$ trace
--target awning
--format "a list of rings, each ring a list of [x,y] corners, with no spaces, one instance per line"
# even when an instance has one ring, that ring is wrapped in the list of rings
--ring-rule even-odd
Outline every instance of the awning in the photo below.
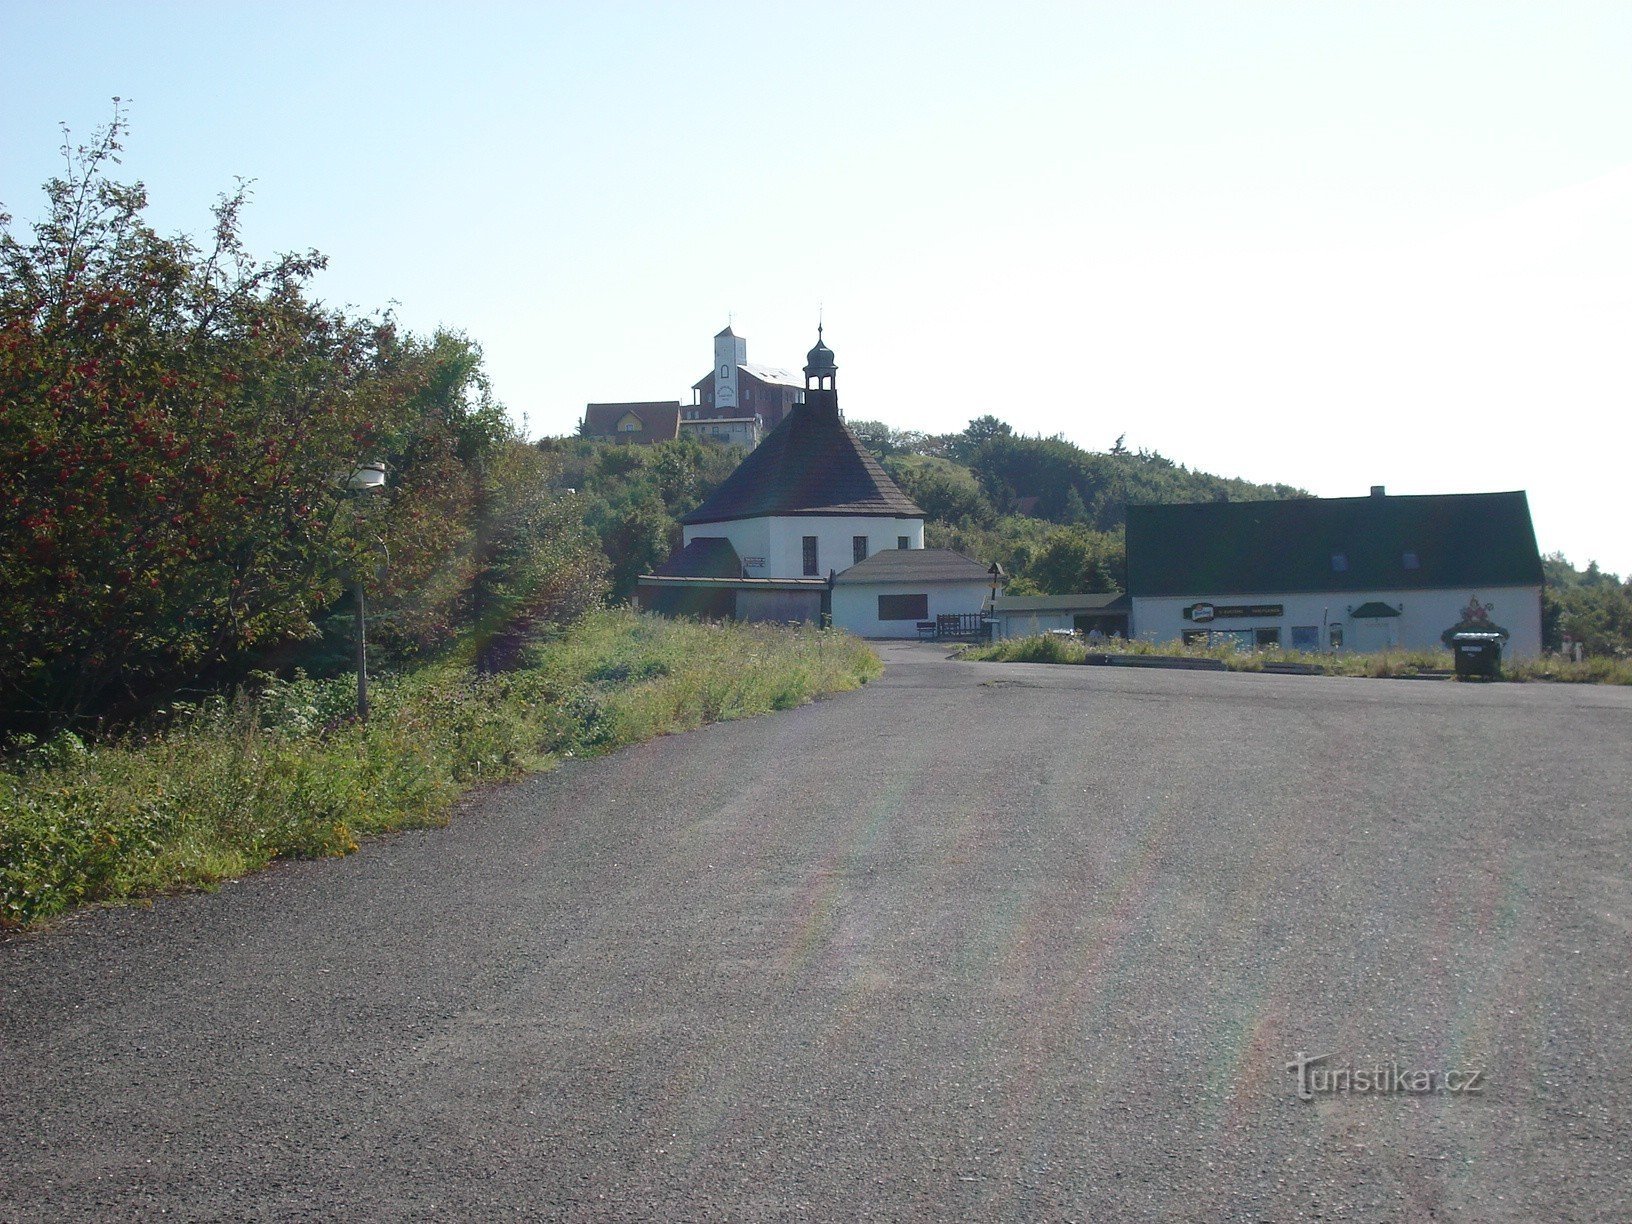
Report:
[[[1350,613],[1351,619],[1366,619],[1392,617],[1397,617],[1401,615],[1401,610],[1379,601],[1371,601],[1360,606]]]

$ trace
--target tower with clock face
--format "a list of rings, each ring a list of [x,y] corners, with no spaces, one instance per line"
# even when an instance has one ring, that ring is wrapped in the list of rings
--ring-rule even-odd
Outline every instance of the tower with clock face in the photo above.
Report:
[[[739,366],[746,362],[746,339],[736,336],[729,325],[714,338],[714,398],[715,414],[722,417],[736,414],[740,401]]]

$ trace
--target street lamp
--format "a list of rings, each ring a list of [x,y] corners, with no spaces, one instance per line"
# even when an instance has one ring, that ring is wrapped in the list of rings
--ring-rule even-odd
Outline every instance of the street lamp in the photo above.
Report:
[[[366,639],[365,624],[366,612],[363,571],[359,564],[355,574],[357,702],[357,715],[360,721],[366,721],[369,712],[366,661]],[[358,498],[384,488],[386,481],[386,467],[383,462],[371,461],[359,464],[334,482],[347,493]]]
[[[1006,575],[1000,563],[994,560],[987,572],[990,578],[991,586],[991,595],[988,612],[987,629],[988,640],[996,642],[997,638],[998,618],[995,603],[999,587],[1005,582]]]

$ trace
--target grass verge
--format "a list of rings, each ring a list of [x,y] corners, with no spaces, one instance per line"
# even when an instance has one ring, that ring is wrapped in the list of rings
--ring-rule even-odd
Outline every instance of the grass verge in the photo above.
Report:
[[[78,906],[211,885],[259,869],[277,858],[348,854],[365,834],[445,822],[452,801],[468,788],[705,723],[794,707],[824,694],[854,689],[882,671],[876,654],[854,637],[806,628],[699,624],[607,610],[538,648],[528,668],[480,679],[456,659],[440,662],[371,685],[372,717],[365,725],[351,719],[354,679],[276,682],[252,699],[220,700],[175,713],[165,732],[88,747],[70,734],[33,748],[0,768],[0,927],[24,927]]]
[[[1213,658],[1235,671],[1260,671],[1273,664],[1293,664],[1309,667],[1322,674],[1363,677],[1397,677],[1450,672],[1455,665],[1450,651],[1393,651],[1331,654],[1277,649],[1244,650],[1226,645],[1209,647],[1172,642],[1158,644],[1139,640],[1110,639],[1091,647],[1082,640],[1053,635],[1009,639],[993,644],[966,648],[957,656],[965,660],[1083,664],[1089,652]],[[1632,659],[1592,658],[1577,663],[1551,655],[1540,659],[1505,662],[1501,678],[1510,681],[1546,681],[1570,683],[1632,684]]]

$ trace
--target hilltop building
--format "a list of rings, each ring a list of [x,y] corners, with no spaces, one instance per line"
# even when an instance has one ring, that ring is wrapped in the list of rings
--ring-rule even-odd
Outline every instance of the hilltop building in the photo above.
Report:
[[[1126,536],[1132,630],[1146,640],[1232,640],[1245,647],[1278,645],[1303,650],[1441,649],[1452,631],[1466,628],[1493,629],[1507,634],[1506,657],[1534,657],[1540,653],[1542,568],[1525,492],[1390,497],[1377,485],[1369,497],[1129,506]]]
[[[593,403],[587,405],[582,432],[585,437],[615,441],[626,444],[650,445],[676,439],[679,435],[681,408],[680,401],[663,402]]]
[[[808,353],[801,398],[790,403],[783,418],[703,504],[682,519],[682,545],[654,574],[642,576],[637,597],[642,606],[667,613],[755,619],[813,620],[830,613],[835,624],[871,636],[917,636],[919,623],[941,613],[978,614],[987,595],[987,568],[959,554],[924,548],[924,512],[908,498],[843,423],[838,404],[835,357],[818,330],[818,342]],[[723,376],[716,385],[715,396],[731,382]]]
[[[766,431],[773,430],[782,422],[795,405],[804,399],[805,385],[796,374],[782,369],[747,362],[747,339],[736,335],[729,325],[714,337],[714,364],[710,372],[692,386],[694,404],[683,413],[684,428],[698,429],[718,423],[749,421],[757,417]]]
[[[780,368],[748,363],[746,339],[736,336],[729,326],[714,337],[714,367],[694,385],[691,405],[683,407],[680,401],[587,404],[582,433],[585,437],[647,445],[685,435],[701,440],[753,450],[768,430],[773,430],[804,397],[804,385],[796,375]]]

